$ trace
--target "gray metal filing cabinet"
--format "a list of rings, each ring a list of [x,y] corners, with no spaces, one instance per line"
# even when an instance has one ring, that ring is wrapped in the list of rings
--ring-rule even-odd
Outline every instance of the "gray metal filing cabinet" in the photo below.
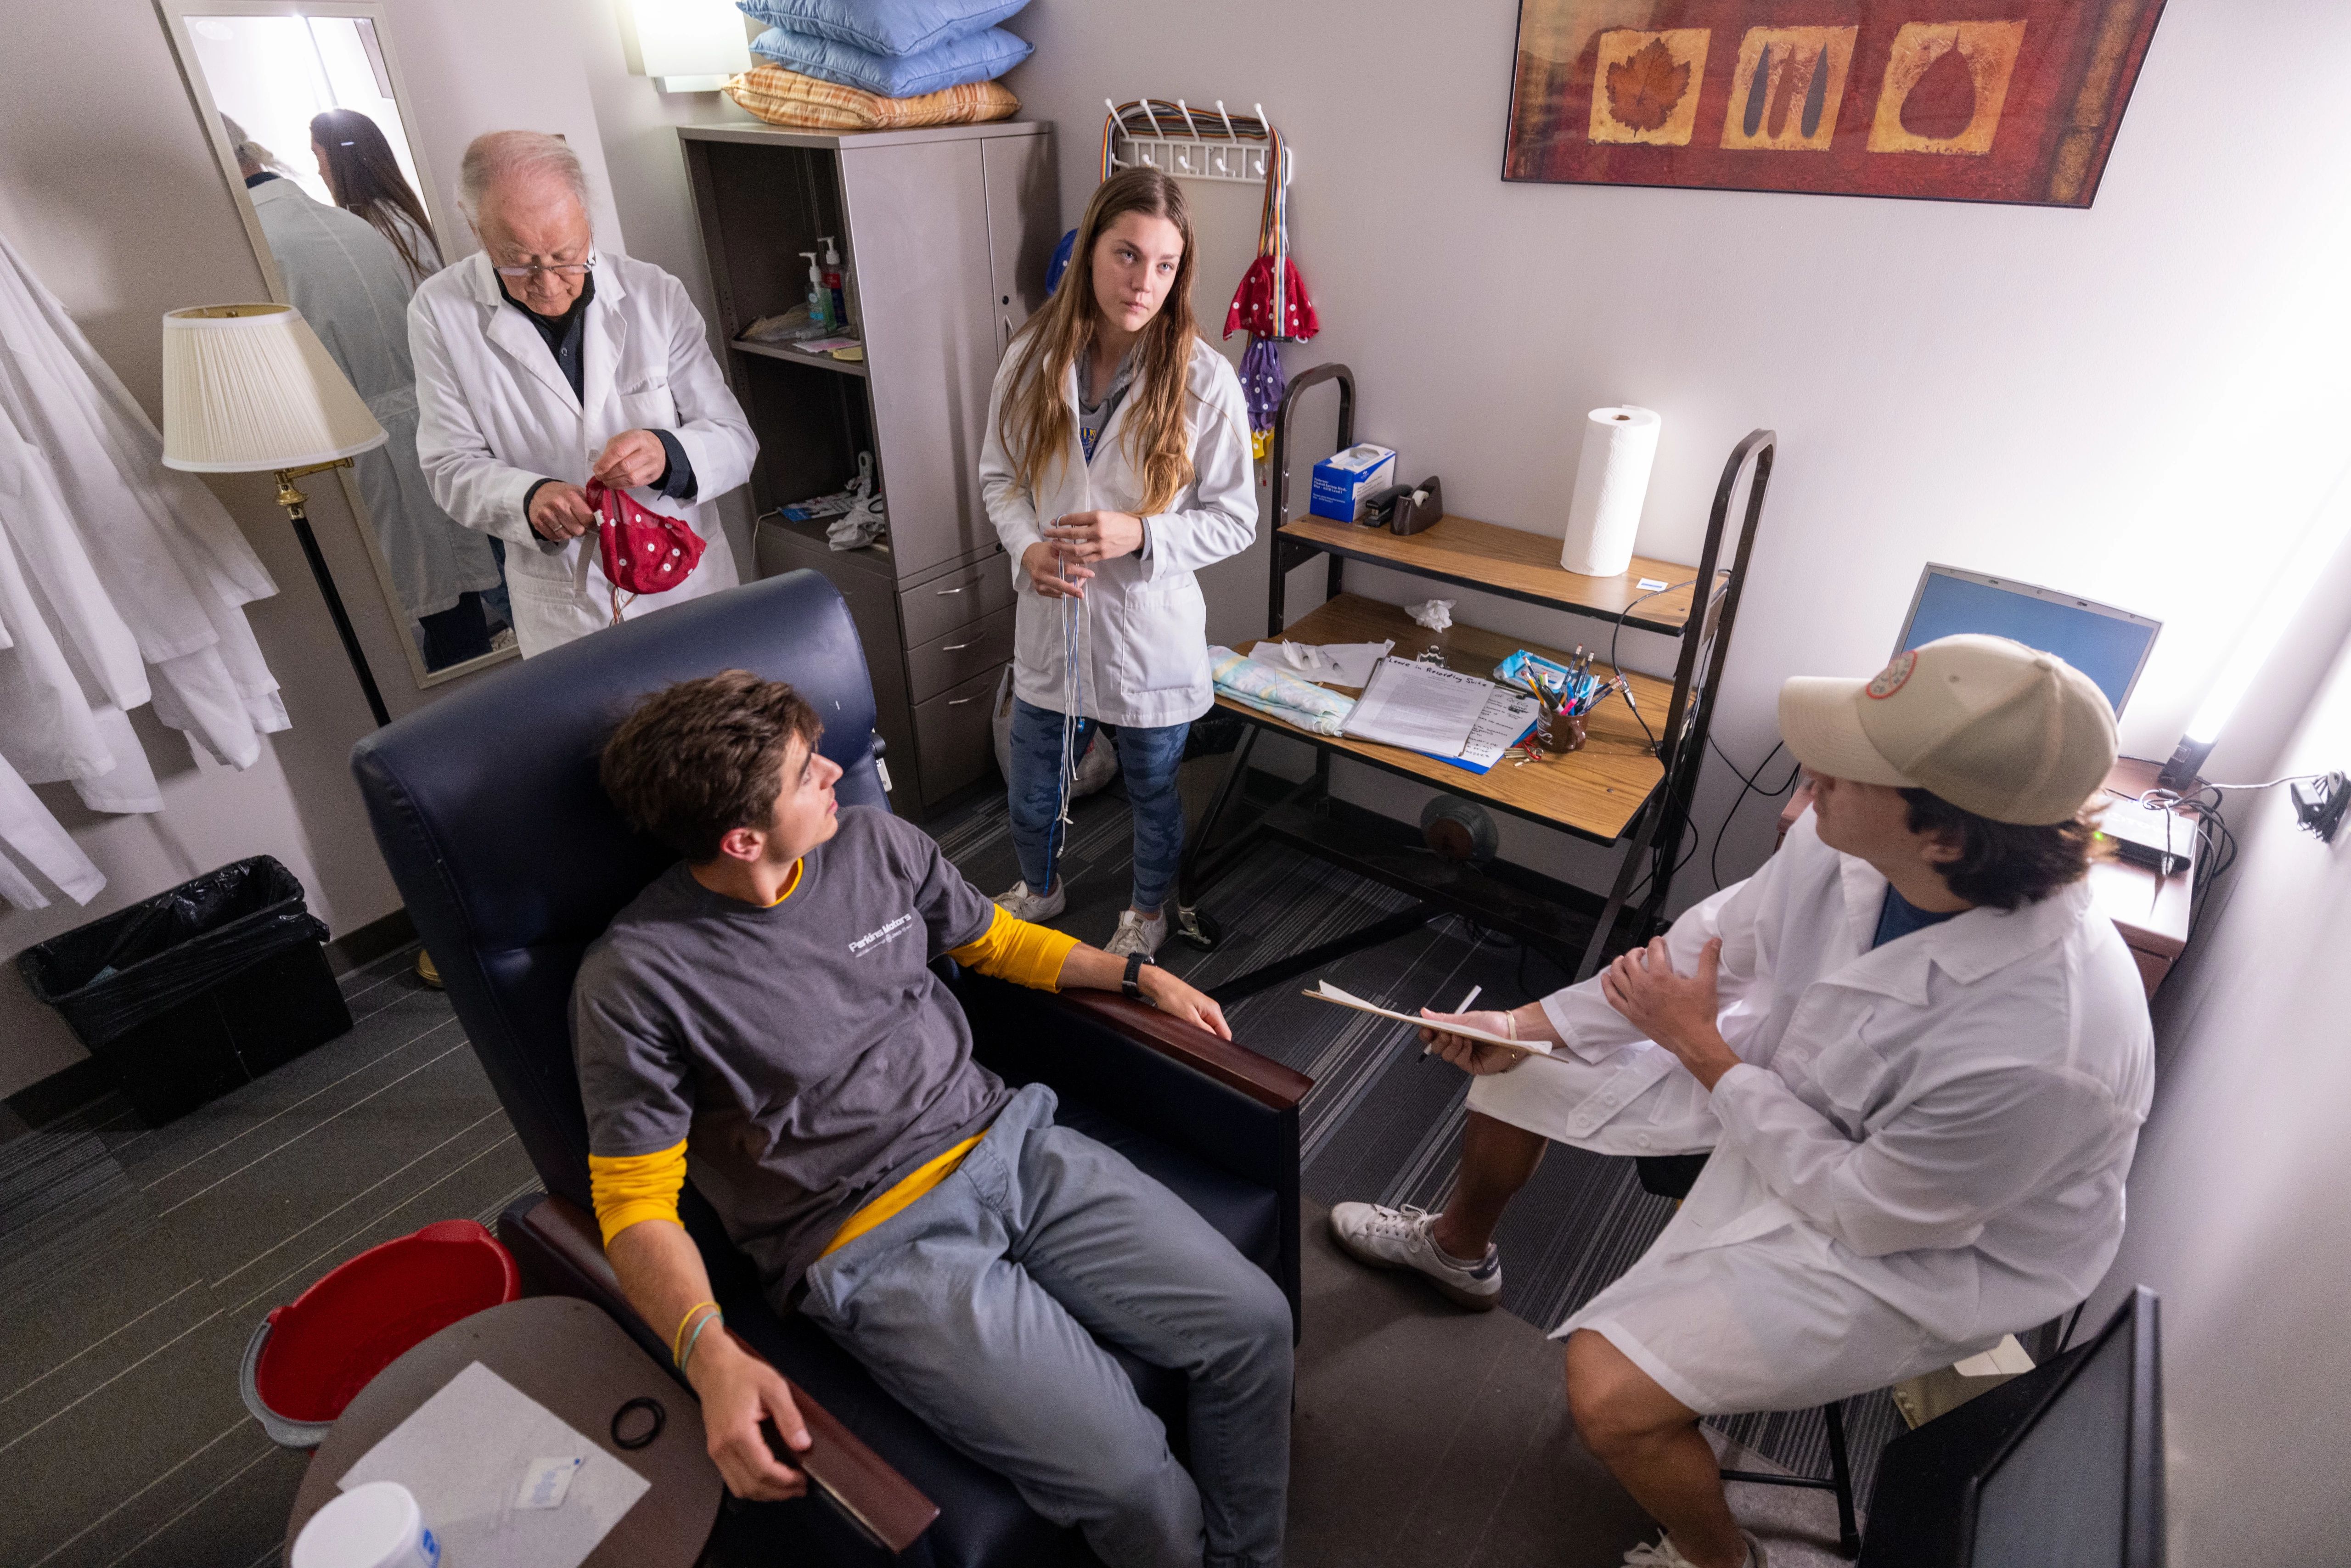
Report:
[[[1010,336],[1044,300],[1046,266],[1061,230],[1051,126],[1017,122],[839,135],[739,125],[679,128],[716,300],[730,379],[761,444],[752,479],[760,575],[810,566],[835,582],[852,610],[872,674],[895,810],[917,820],[990,771],[989,699],[1014,645],[1011,572],[981,503],[977,471],[991,378]],[[865,361],[852,363],[740,340],[748,324],[805,300],[809,251],[835,235],[842,254],[850,324],[863,339]],[[871,451],[889,516],[888,538],[877,547],[836,553],[826,545],[824,523],[789,523],[775,514],[779,506],[844,488]]]

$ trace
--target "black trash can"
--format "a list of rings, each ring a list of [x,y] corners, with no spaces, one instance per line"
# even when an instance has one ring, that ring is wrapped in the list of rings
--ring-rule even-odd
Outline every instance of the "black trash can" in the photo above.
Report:
[[[266,854],[232,863],[20,953],[18,964],[35,997],[54,1007],[149,1123],[165,1123],[351,1029],[351,1018],[322,950],[329,928],[307,911],[302,885],[281,863]]]

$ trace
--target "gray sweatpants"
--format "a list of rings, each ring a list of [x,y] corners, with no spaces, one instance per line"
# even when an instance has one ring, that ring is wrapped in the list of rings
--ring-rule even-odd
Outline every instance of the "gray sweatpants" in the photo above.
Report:
[[[1286,1512],[1292,1359],[1290,1311],[1280,1289],[1182,1200],[1103,1145],[1052,1122],[1054,1094],[1035,1083],[1021,1089],[956,1173],[923,1198],[812,1266],[801,1311],[851,1352],[887,1390],[959,1450],[1008,1478],[1039,1514],[1081,1530],[1096,1554],[1113,1568],[1277,1568]],[[1098,1339],[1188,1377],[1189,1475],[1170,1453],[1165,1429]]]

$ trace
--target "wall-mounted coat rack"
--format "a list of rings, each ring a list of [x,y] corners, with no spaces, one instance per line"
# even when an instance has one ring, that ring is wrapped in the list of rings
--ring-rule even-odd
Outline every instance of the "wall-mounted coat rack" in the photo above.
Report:
[[[1282,186],[1288,186],[1294,174],[1294,155],[1268,119],[1260,103],[1253,115],[1233,115],[1219,99],[1213,110],[1192,110],[1181,98],[1172,101],[1146,98],[1118,104],[1107,99],[1102,146],[1102,178],[1123,167],[1149,166],[1174,177],[1265,183],[1269,168],[1278,157]]]

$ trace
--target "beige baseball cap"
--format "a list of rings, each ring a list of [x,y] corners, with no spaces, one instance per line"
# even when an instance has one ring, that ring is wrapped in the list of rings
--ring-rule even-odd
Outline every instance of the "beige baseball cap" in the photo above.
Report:
[[[2005,638],[1960,633],[1899,653],[1874,680],[1795,677],[1784,683],[1779,700],[1780,730],[1790,751],[1813,773],[1865,783],[1927,789],[1964,810],[2006,824],[2049,825],[2069,821],[2101,786],[2117,758],[2114,711],[2095,684],[2060,659]]]

